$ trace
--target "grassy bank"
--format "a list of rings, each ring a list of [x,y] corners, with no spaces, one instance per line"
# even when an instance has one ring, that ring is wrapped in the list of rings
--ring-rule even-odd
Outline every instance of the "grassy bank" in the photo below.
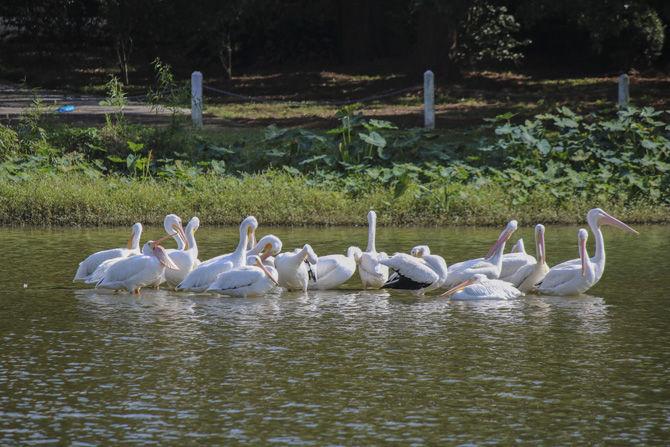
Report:
[[[410,186],[399,196],[394,188],[379,186],[366,192],[354,194],[327,184],[316,184],[307,177],[276,171],[241,177],[202,175],[188,185],[175,180],[133,179],[113,176],[97,178],[75,173],[39,176],[18,182],[0,180],[0,223],[7,225],[63,225],[68,226],[127,225],[139,220],[147,225],[160,223],[166,213],[173,212],[186,216],[197,215],[208,225],[235,225],[246,215],[253,214],[265,225],[363,225],[368,209],[377,209],[382,225],[498,225],[514,217],[524,224],[543,223],[582,223],[587,209],[598,205],[628,222],[670,222],[670,206],[654,206],[644,202],[625,202],[612,198],[599,201],[559,200],[547,193],[533,191],[523,204],[514,204],[514,193],[494,185],[479,187],[472,185],[459,185],[451,188],[448,199],[419,193],[419,186]]]

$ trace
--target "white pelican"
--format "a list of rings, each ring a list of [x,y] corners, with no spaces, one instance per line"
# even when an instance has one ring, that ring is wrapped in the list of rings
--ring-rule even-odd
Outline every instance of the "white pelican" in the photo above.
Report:
[[[166,268],[173,269],[178,268],[170,259],[165,250],[159,243],[171,236],[167,236],[156,241],[148,241],[143,248],[142,255],[132,256],[121,260],[115,263],[105,272],[104,277],[97,283],[96,288],[104,288],[116,290],[121,289],[125,289],[134,294],[139,294],[142,287],[148,286],[152,286],[160,282],[163,277]]]
[[[599,281],[604,273],[606,257],[603,234],[601,230],[601,225],[606,225],[613,226],[634,234],[639,234],[637,231],[599,208],[593,208],[587,214],[587,221],[591,230],[595,237],[595,255],[591,258],[591,262],[595,264],[595,269],[597,281]],[[565,262],[559,265],[570,263],[580,265],[580,259],[575,259]]]
[[[95,271],[99,265],[108,260],[116,258],[123,258],[134,255],[140,255],[140,250],[139,243],[143,229],[141,223],[135,223],[132,227],[131,234],[126,247],[104,250],[92,254],[80,263],[74,278],[72,282],[81,281],[85,282]]]
[[[556,295],[576,295],[585,292],[598,282],[596,265],[588,256],[586,245],[588,237],[588,232],[584,229],[580,229],[578,233],[579,259],[577,264],[571,261],[560,264],[550,269],[539,286],[538,291],[543,294]]]
[[[441,287],[446,282],[448,274],[448,268],[446,262],[442,256],[432,254],[428,245],[419,245],[412,248],[410,252],[411,255],[421,259],[440,277],[438,287]]]
[[[318,275],[313,267],[317,264],[318,258],[309,244],[305,244],[302,249],[296,249],[292,252],[284,252],[276,256],[275,261],[275,266],[278,272],[278,279],[279,285],[290,291],[293,290],[307,291],[309,280],[318,281]]]
[[[356,270],[357,262],[362,253],[360,248],[352,246],[348,248],[346,256],[339,254],[335,254],[323,256],[319,256],[316,267],[318,281],[310,281],[308,288],[322,290],[335,289],[349,280],[354,274]]]
[[[388,279],[389,275],[389,271],[387,266],[380,263],[379,260],[387,257],[386,253],[378,253],[376,250],[376,212],[371,210],[368,214],[368,241],[367,250],[363,252],[359,259],[359,274],[364,288],[378,289],[384,286]]]
[[[403,253],[395,253],[393,256],[380,260],[382,264],[387,266],[393,271],[390,275],[388,280],[383,288],[387,288],[416,291],[419,295],[424,293],[438,288],[442,283],[438,274],[421,259],[417,257]]]
[[[511,284],[501,280],[495,279],[489,279],[485,274],[475,274],[470,278],[441,295],[449,297],[453,300],[507,300],[523,296],[523,293],[517,289]]]
[[[165,272],[165,279],[169,286],[175,287],[183,281],[187,274],[191,272],[199,264],[198,257],[198,247],[195,238],[195,233],[199,227],[200,221],[198,217],[192,217],[185,230],[181,230],[185,242],[182,249],[172,250],[166,250],[171,260],[178,268],[177,270],[167,269]],[[175,230],[181,229],[180,225]]]
[[[281,251],[283,246],[282,241],[276,236],[271,234],[263,236],[253,248],[248,252],[248,256],[258,255],[261,259],[261,260],[265,265],[274,266],[274,256],[278,255]]]
[[[497,279],[500,275],[502,264],[502,255],[506,243],[517,228],[517,220],[512,220],[507,225],[489,251],[486,257],[482,258],[465,261],[449,266],[447,279],[443,285],[446,286],[453,286],[461,283],[477,274],[482,274],[491,279]]]
[[[503,280],[510,282],[522,292],[527,293],[534,289],[536,284],[543,280],[549,270],[546,260],[545,241],[544,236],[545,232],[545,228],[541,223],[535,226],[535,247],[537,259],[535,263],[530,263],[525,265],[520,268],[512,275]]]
[[[274,267],[264,265],[260,257],[256,255],[247,257],[246,265],[219,274],[214,282],[206,291],[227,295],[244,297],[257,296],[263,295],[271,290],[277,285],[278,275]]]
[[[184,290],[198,292],[203,292],[214,282],[220,273],[245,265],[246,261],[248,240],[253,236],[258,225],[257,218],[250,216],[243,220],[240,226],[239,231],[240,238],[236,250],[232,253],[202,263],[192,270],[177,287],[177,290]]]

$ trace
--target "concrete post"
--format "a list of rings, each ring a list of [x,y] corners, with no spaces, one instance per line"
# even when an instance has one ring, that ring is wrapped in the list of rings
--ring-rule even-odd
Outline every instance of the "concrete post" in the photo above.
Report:
[[[434,76],[433,71],[429,70],[424,73],[424,127],[427,129],[435,129],[435,113]]]
[[[624,108],[628,106],[630,97],[629,88],[629,84],[630,82],[628,74],[623,74],[619,76],[618,83],[618,105],[620,108]]]
[[[202,73],[198,71],[194,71],[191,76],[191,114],[193,126],[200,129],[203,125],[203,89],[202,85],[203,77]]]

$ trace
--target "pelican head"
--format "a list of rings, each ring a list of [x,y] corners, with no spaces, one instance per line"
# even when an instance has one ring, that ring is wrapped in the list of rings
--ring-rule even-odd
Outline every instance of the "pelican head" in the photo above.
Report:
[[[181,218],[175,214],[167,214],[164,219],[164,228],[167,234],[174,233],[180,238],[183,243],[183,249],[185,250],[189,249],[188,244],[183,227]]]
[[[411,255],[415,257],[421,258],[424,256],[430,255],[430,250],[428,246],[426,245],[419,245],[414,247],[413,247],[410,252]]]
[[[610,215],[600,208],[595,208],[590,210],[587,214],[587,220],[590,226],[595,228],[603,225],[607,225],[616,227],[628,232],[635,234],[639,234],[636,230]]]
[[[356,263],[358,263],[359,262],[362,255],[362,252],[360,248],[355,246],[352,246],[347,249],[347,257],[352,258],[352,256]]]
[[[247,257],[246,262],[247,260],[247,265],[257,267],[261,269],[267,277],[271,279],[276,285],[279,285],[277,280],[267,268],[263,263],[263,261],[260,256],[256,255],[252,255]]]
[[[256,250],[259,254],[261,260],[264,260],[271,256],[275,256],[281,252],[283,244],[281,240],[276,236],[271,234],[262,237],[258,242],[256,246]]]
[[[470,278],[464,281],[450,289],[441,295],[439,296],[445,297],[449,297],[462,290],[466,287],[473,284],[482,282],[487,279],[486,275],[482,274],[475,274]]]
[[[516,220],[511,220],[506,226],[502,232],[497,240],[490,249],[485,258],[485,259],[489,259],[494,256],[498,249],[506,243],[510,239],[512,235],[518,228],[518,224]]]
[[[254,216],[249,216],[244,219],[240,225],[240,237],[242,238],[246,237],[250,239],[253,237],[258,226],[258,222]]]

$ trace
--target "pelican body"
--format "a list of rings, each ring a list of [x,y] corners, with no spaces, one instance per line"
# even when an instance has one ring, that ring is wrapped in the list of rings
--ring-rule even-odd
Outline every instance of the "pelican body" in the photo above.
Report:
[[[348,248],[346,255],[336,254],[323,256],[319,256],[316,266],[317,276],[318,280],[309,282],[308,288],[323,290],[334,289],[340,286],[349,280],[356,272],[357,262],[362,253],[360,249],[352,246]]]
[[[359,273],[364,289],[380,289],[388,280],[389,274],[389,270],[387,266],[380,263],[380,260],[387,257],[386,253],[378,253],[376,250],[376,221],[377,217],[375,211],[370,210],[368,214],[368,243],[366,251],[362,253],[359,259]]]
[[[504,300],[513,299],[524,295],[510,283],[497,279],[489,279],[485,274],[475,274],[475,275],[441,295],[449,297],[453,300]]]
[[[307,291],[310,278],[311,279],[318,282],[318,274],[314,268],[318,262],[318,258],[312,248],[309,244],[305,244],[302,249],[296,249],[292,252],[287,252],[281,253],[275,257],[275,267],[278,273],[278,282],[280,286],[285,288],[290,291],[296,290],[299,291]]]
[[[247,249],[249,239],[253,236],[258,225],[256,218],[252,216],[248,216],[240,225],[239,232],[240,238],[236,249],[234,252],[200,264],[187,275],[181,283],[177,286],[177,290],[184,290],[196,292],[202,292],[208,289],[216,279],[220,273],[239,267],[246,265]]]
[[[91,280],[91,276],[101,264],[108,260],[125,258],[130,256],[139,255],[140,251],[139,243],[143,229],[141,223],[135,223],[132,227],[131,232],[131,236],[128,241],[126,247],[104,250],[92,254],[80,263],[76,272],[73,282],[81,281],[86,282]]]
[[[448,276],[444,284],[446,286],[453,286],[461,283],[471,278],[477,274],[482,274],[490,279],[498,279],[500,275],[502,267],[502,258],[504,249],[506,243],[517,228],[518,225],[516,220],[512,220],[507,225],[489,251],[486,257],[465,261],[449,266],[448,272]]]
[[[110,266],[96,286],[96,288],[103,288],[115,290],[125,289],[134,294],[139,294],[142,287],[154,285],[162,280],[166,268],[173,269],[178,268],[171,260],[163,247],[159,245],[160,240],[147,242],[142,250],[143,254],[122,259]]]
[[[248,297],[261,296],[272,290],[276,286],[278,277],[277,272],[273,267],[264,265],[259,255],[247,256],[246,265],[221,273],[207,291],[231,296],[242,297]]]
[[[571,262],[563,263],[551,268],[539,286],[538,291],[543,294],[556,295],[577,295],[585,292],[598,282],[596,268],[596,264],[592,262],[588,255],[586,245],[588,237],[588,232],[584,229],[578,230],[579,264]]]

